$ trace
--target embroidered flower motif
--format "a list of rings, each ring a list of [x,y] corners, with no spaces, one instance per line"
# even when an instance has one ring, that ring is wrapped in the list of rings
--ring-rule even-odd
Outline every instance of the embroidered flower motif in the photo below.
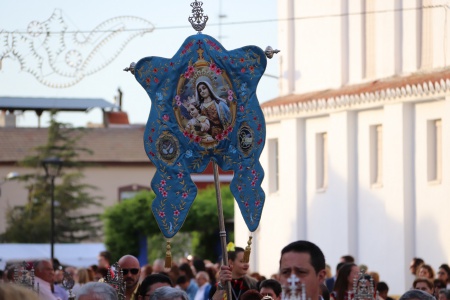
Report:
[[[181,106],[182,104],[180,100],[177,100],[176,103],[177,106]]]
[[[182,98],[178,95],[176,95],[175,98],[176,101],[178,101]]]
[[[146,83],[149,84],[150,84],[151,80],[151,78],[147,77],[146,79]]]
[[[184,136],[187,137],[189,136],[189,132],[186,130],[184,130],[183,133]]]
[[[256,184],[255,180],[254,182],[253,180],[251,183],[251,186],[255,186]]]
[[[199,136],[194,136],[194,140],[196,143],[200,143],[201,141],[201,137]]]
[[[242,191],[242,186],[239,186],[237,187],[239,192]]]
[[[211,63],[209,68],[211,69],[209,70],[215,71],[217,67],[215,63]]]
[[[262,142],[263,141],[262,138],[258,140],[257,144],[260,145]]]
[[[257,130],[260,131],[262,128],[262,124],[258,124]]]
[[[249,208],[247,207],[249,207],[249,203],[247,201],[244,203],[245,207]]]
[[[153,70],[154,73],[157,73],[158,71],[157,67],[156,69],[155,67]]]
[[[166,182],[163,178],[160,182],[161,187],[162,186],[165,186],[166,184]]]
[[[244,69],[243,67],[241,70],[241,73],[245,73],[246,71],[245,67]]]
[[[165,217],[165,213],[162,211],[161,210],[158,214],[160,218],[161,216],[161,218]]]
[[[222,72],[222,70],[218,68],[215,70],[215,74],[217,75],[220,75]]]
[[[244,58],[240,58],[240,62],[243,63],[245,62],[245,59]]]
[[[253,169],[251,172],[253,176],[254,175],[257,173],[256,170]]]
[[[223,133],[218,133],[220,134],[217,134],[215,138],[217,139],[215,140],[221,141],[225,138],[224,137]]]
[[[163,114],[163,119],[164,121],[168,121],[169,119],[169,117],[166,113],[164,116]]]
[[[229,101],[232,101],[233,100],[233,96],[229,95],[228,98]]]
[[[165,189],[163,187],[159,187],[158,190],[160,193],[164,191]]]
[[[249,69],[252,74],[254,71],[254,66],[250,66]]]
[[[180,171],[177,175],[178,178],[180,179],[184,177],[183,173],[181,172]]]
[[[152,156],[155,156],[155,154],[151,151],[148,153]]]
[[[258,207],[260,204],[260,200],[256,200],[255,202],[255,206]]]
[[[183,192],[182,194],[182,198],[186,199],[188,197],[188,193],[187,192]]]
[[[193,73],[195,70],[193,66],[189,66],[187,70],[189,73]]]
[[[168,195],[167,191],[163,190],[165,191],[161,192],[162,195],[165,199]]]
[[[190,149],[186,151],[185,154],[186,158],[188,158],[192,157],[193,154],[192,149],[191,151]]]
[[[178,210],[176,210],[173,212],[174,216],[178,216],[177,217],[180,215],[180,211]]]
[[[190,73],[186,71],[184,74],[185,79],[186,78],[190,78]]]
[[[159,79],[156,77],[155,76],[154,81],[155,83],[159,83]]]
[[[228,95],[233,95],[233,91],[230,89],[227,91]]]
[[[239,108],[242,113],[244,112],[244,106],[241,105],[240,108]]]
[[[239,165],[239,170],[243,170],[243,166],[241,165]]]

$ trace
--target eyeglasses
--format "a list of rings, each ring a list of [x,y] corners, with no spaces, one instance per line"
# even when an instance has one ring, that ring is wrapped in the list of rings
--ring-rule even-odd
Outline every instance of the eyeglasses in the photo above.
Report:
[[[127,275],[130,271],[131,273],[131,274],[135,275],[138,274],[139,270],[138,268],[134,268],[130,269],[122,269],[122,271],[123,275]]]

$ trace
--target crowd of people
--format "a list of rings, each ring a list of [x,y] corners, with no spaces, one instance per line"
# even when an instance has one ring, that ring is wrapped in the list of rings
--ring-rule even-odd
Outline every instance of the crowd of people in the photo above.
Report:
[[[285,299],[289,298],[291,293],[303,295],[304,299],[333,300],[351,300],[355,298],[355,282],[364,282],[370,285],[372,295],[366,300],[394,300],[388,295],[389,289],[388,284],[380,280],[380,276],[363,265],[357,265],[353,257],[349,255],[342,256],[333,276],[330,268],[325,262],[325,257],[318,246],[308,241],[296,241],[283,248],[280,258],[279,272],[267,278],[257,273],[249,273],[249,263],[244,261],[244,249],[237,247],[228,253],[228,265],[222,265],[198,258],[183,259],[177,264],[173,263],[170,269],[164,268],[164,260],[158,259],[151,264],[141,266],[137,258],[131,255],[124,255],[118,261],[123,277],[123,290],[109,279],[117,277],[108,251],[104,251],[99,254],[98,263],[87,268],[62,267],[57,260],[40,260],[32,263],[35,277],[34,287],[39,286],[39,291],[14,284],[15,279],[13,266],[3,272],[0,287],[0,300],[28,299],[33,300],[69,300],[69,295],[74,295],[79,300],[118,300],[118,294],[123,293],[126,300],[219,300],[226,299],[226,291],[230,291],[230,300],[281,300],[283,294]],[[446,264],[439,265],[436,275],[432,267],[419,258],[414,258],[411,263],[410,270],[416,277],[410,289],[401,296],[399,300],[450,300],[450,267]],[[64,287],[63,282],[68,274],[76,282],[69,292]],[[281,288],[296,286],[296,291]]]

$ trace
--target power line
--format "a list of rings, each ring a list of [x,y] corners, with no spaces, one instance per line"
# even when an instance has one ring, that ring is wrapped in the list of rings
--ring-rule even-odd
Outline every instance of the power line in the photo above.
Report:
[[[450,5],[431,5],[433,6],[428,6],[408,8],[404,8],[380,10],[364,12],[359,12],[335,14],[321,15],[279,19],[251,20],[245,21],[209,23],[208,26],[228,26],[239,25],[254,24],[269,23],[293,21],[316,19],[320,19],[340,17],[364,15],[395,12],[415,11],[425,9],[430,9],[439,8],[450,9]],[[150,28],[128,28],[130,29],[112,30],[95,30],[94,32],[105,33],[121,31],[125,32],[150,30]],[[190,28],[192,25],[175,25],[173,26],[168,26],[154,27],[153,30],[169,30]],[[74,30],[70,31],[65,31],[65,33],[90,33],[94,31],[91,30]],[[0,31],[0,34],[5,33],[12,33],[25,34],[29,31]],[[51,34],[60,34],[62,31],[44,31],[39,33],[50,35]]]

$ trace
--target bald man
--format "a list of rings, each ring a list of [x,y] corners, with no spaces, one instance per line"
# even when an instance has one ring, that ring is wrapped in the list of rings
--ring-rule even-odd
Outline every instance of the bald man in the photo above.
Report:
[[[140,266],[139,262],[137,258],[131,255],[126,255],[120,258],[118,263],[122,270],[123,274],[123,279],[125,284],[126,292],[126,300],[136,300],[138,296],[136,296],[138,289],[139,285],[138,284],[140,276]]]

